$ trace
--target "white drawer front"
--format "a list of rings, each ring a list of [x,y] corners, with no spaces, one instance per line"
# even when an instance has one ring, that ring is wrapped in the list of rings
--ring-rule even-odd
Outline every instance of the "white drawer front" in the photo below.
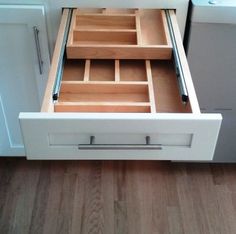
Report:
[[[94,115],[83,113],[78,114],[70,113],[22,113],[20,116],[20,121],[27,153],[27,159],[138,159],[143,160],[147,159],[160,160],[211,160],[213,155],[221,122],[221,116],[217,114],[201,114],[197,115],[189,114],[156,114],[152,115],[148,114],[94,114]],[[93,146],[90,145],[91,136],[94,137]],[[146,145],[146,137],[149,137],[150,145]]]

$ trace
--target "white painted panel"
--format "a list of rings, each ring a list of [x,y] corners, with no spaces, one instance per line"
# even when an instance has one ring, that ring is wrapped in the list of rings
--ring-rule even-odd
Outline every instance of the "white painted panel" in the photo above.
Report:
[[[222,24],[220,23],[229,24],[236,24],[236,1],[234,0],[217,0],[211,1],[216,4],[212,4],[208,3],[211,2],[208,0],[193,0],[193,10],[191,20],[192,22],[205,23],[217,23]]]
[[[165,160],[210,160],[212,159],[216,143],[221,122],[221,116],[217,114],[201,114],[197,115],[189,114],[100,114],[89,114],[83,113],[79,114],[67,113],[20,113],[20,120],[28,159],[142,159]],[[169,135],[171,140],[171,135],[175,136],[180,134],[189,136],[190,133],[192,137],[190,146],[172,145],[162,145],[162,150],[79,150],[77,144],[67,144],[63,145],[50,144],[51,138],[53,134],[73,135],[77,136],[80,134],[85,134],[83,141],[87,141],[90,135],[117,135],[118,141],[121,142],[125,139],[129,142],[140,144],[140,139],[147,135],[156,140],[159,133]],[[114,143],[110,140],[106,142],[99,141],[103,144]],[[129,139],[135,135],[137,142]]]
[[[235,143],[236,137],[236,112],[229,111],[225,110],[227,111],[221,111],[223,118],[217,145],[216,148],[213,160],[215,161],[213,162],[236,162],[236,147]]]
[[[40,110],[40,106],[46,84],[50,64],[49,60],[49,56],[47,36],[45,22],[44,10],[43,6],[26,6],[22,5],[18,6],[14,5],[0,5],[0,90],[0,106],[0,119],[1,123],[0,128],[0,156],[21,156],[25,155],[24,147],[18,118],[19,112],[26,111],[35,112]],[[33,26],[37,26],[40,31],[39,36],[42,58],[44,63],[43,74],[39,74],[39,70],[33,30]]]
[[[235,44],[236,38],[236,25],[197,23],[192,23],[188,51],[188,59],[189,65],[192,75],[193,81],[199,101],[200,107],[205,108],[209,111],[212,111],[217,108],[234,109],[235,107],[236,74],[236,48]]]
[[[24,66],[29,69],[31,73],[29,77],[32,77],[36,83],[37,90],[34,94],[38,99],[41,104],[44,95],[44,91],[46,86],[47,80],[50,64],[48,44],[44,7],[39,5],[0,5],[0,10],[1,18],[0,22],[1,26],[1,35],[6,35],[0,38],[1,46],[1,52],[8,53],[8,57],[6,53],[5,59],[11,60],[15,58],[10,56],[12,51],[17,58],[21,58],[21,61],[17,60],[15,65],[20,68]],[[39,29],[39,40],[41,56],[43,61],[43,71],[40,75],[38,63],[37,50],[35,41],[33,27],[35,26]],[[24,46],[22,48],[20,47],[24,42]],[[8,35],[7,30],[12,34]],[[4,68],[10,68],[8,66]],[[7,45],[3,43],[8,43]]]
[[[1,83],[0,90],[4,107],[6,118],[6,123],[10,133],[10,139],[13,144],[22,144],[21,135],[19,125],[17,119],[19,112],[29,110],[34,111],[38,111],[40,106],[39,103],[37,88],[36,83],[34,79],[34,66],[32,54],[29,50],[28,46],[30,42],[28,37],[27,26],[28,25],[20,23],[10,24],[2,24],[1,22],[0,27],[1,36],[0,43],[0,50],[5,55],[0,57],[0,71],[1,75],[0,82]]]
[[[24,146],[21,144],[17,144],[12,141],[10,131],[7,120],[6,115],[6,111],[5,113],[3,102],[0,94],[0,155],[7,156],[18,156],[25,155],[25,153]]]

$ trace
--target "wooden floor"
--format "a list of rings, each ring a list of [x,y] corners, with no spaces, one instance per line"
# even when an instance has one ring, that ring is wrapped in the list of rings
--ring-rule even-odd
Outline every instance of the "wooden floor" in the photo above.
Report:
[[[152,161],[27,161],[23,159],[0,159],[0,234],[15,233],[19,234],[34,233],[62,234],[73,233],[91,233],[124,234],[128,233],[139,234],[151,234],[180,233],[193,234],[197,233],[216,234],[236,234],[236,165],[206,164],[187,164]]]

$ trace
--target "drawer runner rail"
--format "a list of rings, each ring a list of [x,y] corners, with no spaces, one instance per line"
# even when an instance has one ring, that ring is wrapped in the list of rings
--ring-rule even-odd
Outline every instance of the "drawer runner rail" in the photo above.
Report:
[[[64,64],[64,56],[67,40],[69,32],[70,25],[72,14],[73,9],[69,9],[68,17],[67,20],[66,24],[65,33],[63,38],[63,42],[60,53],[59,62],[57,70],[57,73],[55,82],[53,90],[53,101],[56,101],[58,99],[59,95],[60,88],[61,84],[62,77]]]
[[[165,10],[166,18],[167,18],[167,22],[170,34],[171,40],[173,47],[173,54],[175,66],[176,73],[178,81],[179,88],[181,96],[182,101],[183,103],[187,103],[189,99],[188,97],[188,93],[187,88],[185,83],[185,79],[182,66],[181,63],[179,54],[175,37],[172,23],[169,11],[167,10]]]

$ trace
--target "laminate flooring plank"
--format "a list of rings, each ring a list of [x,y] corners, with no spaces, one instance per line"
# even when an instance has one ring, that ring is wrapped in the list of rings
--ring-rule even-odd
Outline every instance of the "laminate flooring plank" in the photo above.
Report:
[[[219,225],[220,221],[217,215],[218,212],[217,207],[218,205],[216,200],[211,198],[215,196],[215,192],[214,185],[212,176],[209,172],[211,167],[205,164],[201,164],[196,167],[195,165],[189,165],[186,170],[187,170],[189,185],[191,192],[193,200],[193,205],[198,226],[198,231],[201,233],[207,233],[211,234],[218,233],[219,229]]]
[[[167,209],[168,221],[169,233],[172,234],[183,234],[184,232],[182,223],[181,212],[179,207],[173,206],[168,206]]]
[[[72,227],[72,233],[82,233],[82,229],[84,228],[84,219],[85,211],[86,193],[86,187],[88,183],[88,177],[90,172],[91,162],[87,161],[79,161],[79,163],[77,163],[73,162],[74,165],[72,167],[74,172],[77,172],[78,174],[76,181],[75,188],[75,192],[73,208]]]
[[[189,234],[187,233],[196,234],[200,234],[199,229],[196,217],[195,209],[194,207],[193,192],[191,189],[191,181],[189,181],[188,176],[186,170],[187,165],[183,164],[181,164],[178,171],[175,175],[177,180],[176,182],[177,184],[177,188],[180,205],[181,217],[182,217],[183,227],[184,233]]]
[[[32,215],[29,231],[29,233],[33,233],[35,234],[42,233],[45,220],[46,213],[45,213],[47,205],[48,195],[49,197],[50,179],[50,169],[51,165],[49,161],[42,161],[41,166],[39,178],[37,183],[36,194],[34,201]]]
[[[126,192],[127,182],[127,174],[128,168],[126,167],[130,164],[128,162],[122,161],[116,161],[114,164],[114,170],[113,168],[114,178],[114,197],[115,201],[126,201],[126,196],[127,190]]]
[[[177,183],[177,178],[178,174],[181,169],[182,164],[178,163],[173,164],[167,163],[166,162],[165,167],[165,184],[167,196],[166,198],[167,202],[167,213],[168,219],[169,233],[172,234],[177,234],[184,233],[182,215],[181,217],[180,203],[178,194]]]
[[[222,171],[222,174],[225,179],[225,184],[230,192],[235,193],[236,193],[236,187],[235,170],[235,165],[231,164],[225,164]]]
[[[33,209],[32,199],[34,199],[34,195],[35,191],[34,192],[33,184],[31,184],[31,180],[27,177],[27,173],[32,174],[27,170],[26,172],[25,170],[28,166],[29,163],[24,160],[14,160],[18,165],[14,168],[15,172],[10,170],[10,174],[12,172],[13,176],[9,182],[8,190],[7,190],[5,203],[2,211],[1,218],[0,233],[27,233],[29,229],[30,222],[32,214],[32,207]],[[33,192],[30,195],[29,192]],[[31,176],[34,174],[30,175]]]
[[[130,234],[141,234],[141,218],[140,213],[142,212],[141,210],[139,197],[138,192],[139,188],[138,187],[138,183],[137,179],[138,177],[138,173],[137,162],[133,161],[131,161],[127,164],[126,168],[127,180],[126,187],[126,196],[127,212],[128,232]]]
[[[211,173],[213,180],[214,185],[220,185],[225,183],[224,168],[224,166],[228,167],[224,164],[210,164]]]
[[[48,189],[48,194],[47,205],[45,209],[45,219],[43,229],[43,233],[46,234],[56,234],[57,232],[57,225],[59,213],[60,206],[62,198],[64,179],[64,178],[66,171],[66,166],[67,162],[62,161],[58,161],[56,162],[52,162],[50,170],[50,176],[49,174],[50,180],[50,186]]]
[[[232,192],[229,191],[226,184],[222,185],[216,185],[215,193],[216,195],[215,199],[217,199],[219,209],[218,214],[220,222],[220,226],[219,224],[220,229],[220,233],[228,234],[235,233],[236,233],[236,215],[232,198]]]
[[[166,193],[167,205],[171,207],[178,207],[179,205],[179,200],[177,188],[176,171],[178,174],[179,166],[181,164],[177,163],[174,164],[166,163],[162,166],[166,168],[163,171],[163,177],[164,175]]]
[[[127,207],[127,199],[126,201],[127,194],[126,190],[127,186],[127,165],[128,163],[124,161],[115,161],[113,165],[113,177],[114,183],[113,187],[114,207],[114,233],[117,234],[128,234],[128,226]]]
[[[165,234],[169,233],[168,221],[167,204],[167,195],[165,179],[166,169],[165,162],[160,162],[154,161],[153,163],[152,184],[152,214],[153,212],[152,218],[153,222],[152,227],[152,233]]]
[[[234,230],[236,230],[236,221],[235,223],[236,217],[236,168],[235,164],[224,164],[223,168],[223,173],[222,173],[224,177],[224,184],[220,186],[221,185],[217,186],[220,192],[220,196],[222,196],[223,202],[221,202],[221,206],[222,206],[222,204],[225,209],[227,208],[227,212],[226,215],[230,215],[230,217],[226,220],[228,221],[227,224],[229,229],[228,231],[230,232]],[[227,206],[230,206],[228,209]],[[225,200],[228,199],[228,201]],[[225,192],[225,197],[224,195]]]
[[[102,211],[101,190],[101,180],[102,162],[100,161],[94,161],[90,162],[90,167],[85,189],[84,214],[82,218],[81,233],[81,234],[85,234],[89,233],[93,234],[100,233],[104,233],[104,219],[102,216]]]
[[[114,225],[114,214],[114,174],[113,170],[115,161],[104,161],[102,162],[101,181],[101,192],[102,212],[102,218],[104,222],[103,232],[107,234],[115,234]]]
[[[19,178],[22,178],[19,189],[13,219],[9,233],[24,234],[29,232],[30,225],[33,212],[34,203],[37,192],[37,183],[39,179],[41,165],[38,162],[34,161],[27,162],[25,159],[20,165],[19,171],[20,173]]]
[[[136,174],[137,188],[137,193],[139,206],[140,220],[140,230],[142,234],[147,233],[152,233],[153,207],[153,198],[152,189],[154,185],[153,186],[152,176],[155,171],[155,169],[152,162],[152,164],[149,164],[151,163],[146,161],[141,164],[136,162],[135,164],[135,168],[137,172]],[[143,173],[138,173],[141,172]]]
[[[128,234],[128,230],[127,213],[127,205],[126,201],[119,201],[115,200],[114,203],[114,233],[117,234]]]
[[[232,193],[231,197],[232,199],[233,206],[234,210],[234,213],[236,213],[236,193]]]
[[[15,160],[4,159],[0,159],[0,232],[1,234],[6,227],[5,226],[5,225],[8,220],[5,219],[5,215],[6,216],[8,212],[6,209],[6,204],[8,193],[11,188],[11,184],[13,179],[14,179],[14,175],[17,170],[16,169],[18,165],[18,162]]]
[[[73,208],[74,203],[75,189],[76,178],[76,174],[71,174],[69,173],[64,175],[63,186],[62,185],[61,197],[59,205],[59,209],[58,214],[56,226],[57,226],[56,233],[58,234],[71,233],[72,231]]]

